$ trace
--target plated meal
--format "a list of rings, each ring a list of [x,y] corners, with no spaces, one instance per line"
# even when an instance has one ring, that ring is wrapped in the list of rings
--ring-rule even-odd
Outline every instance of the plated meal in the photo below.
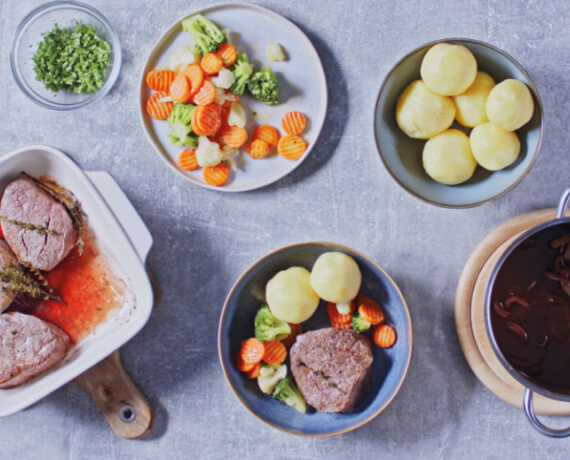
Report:
[[[274,13],[254,5],[228,4],[209,8],[183,18],[170,28],[152,51],[141,80],[141,114],[146,133],[163,158],[178,172],[191,181],[200,185],[225,191],[249,190],[271,183],[294,169],[309,153],[324,121],[326,102],[326,86],[320,62],[307,38],[292,24]],[[253,30],[249,25],[253,22],[261,25]]]
[[[322,254],[315,262],[310,273],[306,268],[296,266],[280,271],[271,278],[265,288],[267,305],[263,305],[254,318],[254,336],[243,342],[236,363],[238,369],[246,373],[249,378],[256,378],[261,391],[295,408],[300,412],[306,412],[306,401],[313,407],[322,412],[347,412],[354,410],[368,388],[373,357],[370,339],[364,334],[374,326],[373,337],[375,344],[383,348],[390,348],[396,343],[396,330],[385,322],[385,315],[378,303],[360,293],[362,275],[355,260],[343,252],[331,251]],[[319,305],[320,299],[327,301],[327,310],[332,327],[303,333],[302,324],[314,314]],[[290,355],[288,366],[285,362],[288,356],[287,347]]]
[[[285,248],[264,258],[246,272],[229,294],[220,320],[219,349],[224,371],[236,394],[250,410],[272,425],[296,434],[327,436],[354,429],[377,415],[394,397],[405,376],[410,354],[411,327],[403,298],[384,272],[368,260],[346,248],[318,243],[308,243]]]

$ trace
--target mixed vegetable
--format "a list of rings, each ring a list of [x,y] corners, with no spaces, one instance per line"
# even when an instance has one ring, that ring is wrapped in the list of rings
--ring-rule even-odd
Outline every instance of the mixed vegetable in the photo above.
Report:
[[[247,109],[239,100],[242,95],[247,94],[269,105],[279,104],[279,82],[272,68],[265,67],[256,72],[247,55],[229,43],[227,34],[205,16],[196,14],[182,21],[182,29],[191,34],[194,42],[193,48],[188,45],[176,50],[170,58],[168,68],[156,68],[149,71],[145,78],[147,86],[155,92],[148,98],[146,109],[149,115],[158,120],[167,120],[170,130],[168,137],[172,145],[185,148],[178,157],[178,164],[181,169],[190,171],[202,168],[204,180],[210,185],[219,186],[225,184],[230,175],[229,166],[235,170],[235,158],[240,155],[242,146],[252,159],[266,158],[274,148],[280,156],[290,160],[299,160],[308,146],[300,136],[307,126],[306,116],[299,112],[287,112],[281,121],[286,135],[282,136],[276,128],[269,125],[257,126],[250,137],[246,128],[247,120]],[[284,51],[279,44],[270,44],[268,52],[272,61],[285,60]]]
[[[288,348],[292,346],[298,334],[302,332],[302,325],[289,323],[275,317],[268,306],[264,304],[257,312],[254,321],[254,336],[244,341],[241,346],[237,361],[237,368],[245,373],[249,378],[256,379],[259,387],[263,393],[268,394],[303,413],[306,413],[306,403],[302,395],[299,391],[292,376],[288,375],[287,362]],[[382,348],[390,348],[396,343],[396,332],[393,327],[385,322],[385,315],[378,303],[364,295],[358,294],[356,298],[349,303],[349,309],[347,313],[341,313],[335,303],[327,302],[327,309],[328,315],[332,326],[338,329],[352,329],[356,332],[362,334],[372,330],[372,338],[375,344]]]

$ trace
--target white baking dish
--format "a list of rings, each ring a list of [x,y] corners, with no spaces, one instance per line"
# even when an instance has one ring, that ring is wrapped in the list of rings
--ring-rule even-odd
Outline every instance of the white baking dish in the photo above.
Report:
[[[17,150],[0,157],[0,191],[23,171],[35,177],[47,175],[72,192],[81,203],[86,215],[90,234],[94,235],[98,246],[119,278],[126,282],[127,302],[74,347],[62,362],[47,372],[16,388],[0,391],[0,417],[11,414],[29,406],[70,381],[103,359],[129,341],[145,324],[149,318],[153,303],[153,292],[144,264],[147,255],[152,245],[152,237],[142,220],[111,176],[104,172],[84,172],[66,155],[50,146],[32,145]]]

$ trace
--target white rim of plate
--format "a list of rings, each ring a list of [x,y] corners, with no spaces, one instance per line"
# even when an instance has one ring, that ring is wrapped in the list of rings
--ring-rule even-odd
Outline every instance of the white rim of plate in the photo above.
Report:
[[[147,140],[153,147],[155,151],[168,167],[189,182],[201,187],[222,192],[230,193],[252,191],[269,185],[283,178],[297,169],[312,151],[318,140],[325,122],[328,104],[328,92],[325,72],[319,56],[314,46],[305,33],[295,24],[290,20],[272,10],[257,5],[244,2],[237,1],[235,2],[222,2],[191,10],[172,23],[153,45],[146,57],[140,74],[139,81],[140,104],[138,109],[140,121]],[[245,7],[271,16],[294,30],[306,44],[307,48],[319,71],[319,77],[322,82],[321,89],[322,111],[319,115],[314,141],[309,144],[307,150],[301,158],[296,161],[292,169],[284,173],[279,173],[254,186],[245,186],[238,188],[230,189],[223,187],[218,187],[197,181],[183,172],[171,161],[161,145],[150,133],[147,126],[144,107],[146,102],[143,96],[145,89],[145,77],[148,63],[158,55],[165,41],[169,39],[183,20],[191,15],[201,13],[206,15],[208,11],[220,9],[228,7]]]

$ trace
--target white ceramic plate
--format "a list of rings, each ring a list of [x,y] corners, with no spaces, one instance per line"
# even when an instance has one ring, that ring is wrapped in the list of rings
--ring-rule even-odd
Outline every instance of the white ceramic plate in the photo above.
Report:
[[[315,144],[325,119],[327,103],[327,92],[325,75],[318,54],[305,34],[293,23],[270,10],[254,5],[237,2],[220,4],[189,12],[180,18],[162,35],[149,54],[140,77],[140,118],[149,141],[163,160],[173,169],[191,182],[204,187],[229,192],[235,192],[253,190],[275,182],[295,169],[309,154]],[[194,43],[190,33],[184,32],[181,26],[181,21],[195,13],[201,13],[224,29],[230,29],[233,41],[237,33],[240,38],[234,42],[240,50],[246,52],[256,71],[268,65],[277,73],[280,84],[280,105],[268,106],[249,96],[242,96],[241,100],[248,110],[248,134],[252,134],[254,125],[265,124],[275,126],[283,134],[281,119],[286,112],[294,110],[304,113],[309,120],[308,129],[301,135],[309,145],[305,153],[298,161],[285,160],[274,151],[269,157],[261,160],[252,160],[245,152],[241,154],[241,167],[231,174],[227,183],[222,187],[213,187],[204,182],[201,169],[189,172],[184,171],[177,166],[177,158],[183,148],[171,145],[166,134],[170,131],[166,121],[156,121],[146,114],[146,103],[152,92],[146,86],[144,79],[146,73],[154,67],[167,65],[169,56],[179,47]],[[281,43],[288,57],[285,62],[269,63],[265,50],[268,43]]]
[[[48,371],[13,389],[0,390],[0,416],[8,415],[27,407],[73,379],[118,349],[135,335],[146,323],[151,313],[153,302],[152,288],[143,263],[152,245],[152,237],[141,219],[114,180],[106,173],[101,171],[84,173],[71,159],[58,150],[46,146],[34,145],[17,150],[0,157],[0,191],[23,171],[35,177],[47,175],[55,179],[59,184],[73,192],[82,205],[87,217],[89,232],[95,236],[99,248],[115,271],[117,276],[126,284],[127,300],[121,308],[73,347],[63,361]]]

